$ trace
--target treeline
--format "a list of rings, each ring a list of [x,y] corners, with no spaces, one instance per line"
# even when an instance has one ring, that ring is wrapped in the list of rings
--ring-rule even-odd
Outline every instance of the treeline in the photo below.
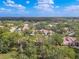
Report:
[[[20,20],[27,21],[50,21],[48,20],[53,21],[57,21],[70,20],[79,20],[79,17],[0,17],[0,20],[4,21],[5,20],[12,20],[16,21]]]

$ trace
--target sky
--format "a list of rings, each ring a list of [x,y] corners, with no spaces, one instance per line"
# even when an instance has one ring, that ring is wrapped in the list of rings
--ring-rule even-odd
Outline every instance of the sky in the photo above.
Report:
[[[78,17],[79,15],[79,0],[0,0],[0,16],[3,17]]]

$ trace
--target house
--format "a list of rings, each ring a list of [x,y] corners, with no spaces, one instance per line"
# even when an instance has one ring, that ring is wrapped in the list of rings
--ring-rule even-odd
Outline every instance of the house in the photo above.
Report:
[[[71,36],[75,36],[75,32],[73,31],[72,31],[68,33],[70,37]]]
[[[13,23],[9,23],[6,25],[10,26],[14,26],[14,24]]]
[[[21,32],[21,28],[19,28],[17,27],[15,31],[17,32]]]
[[[37,31],[33,30],[32,29],[32,33],[29,35],[35,35],[35,32]]]
[[[49,28],[50,27],[54,26],[52,24],[48,24]]]
[[[66,45],[72,45],[76,40],[76,38],[67,36],[65,38],[64,36],[63,44]]]
[[[11,27],[10,30],[10,32],[14,32],[15,31],[17,27],[15,26],[16,27]]]
[[[1,26],[0,24],[0,28],[3,28],[5,26]]]
[[[64,31],[69,31],[69,29],[70,28],[66,27],[65,26]]]
[[[22,30],[24,31],[29,30],[29,24],[24,24]]]
[[[39,31],[45,35],[49,35],[47,34],[52,35],[53,31],[52,30],[42,29]]]

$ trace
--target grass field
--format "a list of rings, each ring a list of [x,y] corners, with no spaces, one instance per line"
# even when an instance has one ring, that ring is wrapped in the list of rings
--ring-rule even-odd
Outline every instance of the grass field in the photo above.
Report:
[[[17,52],[12,51],[14,52],[10,52],[5,54],[0,54],[0,59],[14,59],[16,58],[12,58],[15,54]]]

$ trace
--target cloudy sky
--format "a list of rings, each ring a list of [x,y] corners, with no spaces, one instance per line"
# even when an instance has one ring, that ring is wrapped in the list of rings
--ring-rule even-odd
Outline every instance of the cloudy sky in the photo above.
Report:
[[[54,16],[52,17],[56,16],[57,17],[62,16],[66,17],[64,16],[68,17],[67,16],[69,17],[74,16],[78,17],[76,16],[79,16],[79,0],[0,0],[0,16],[14,16],[21,17],[19,16],[24,17],[22,16],[27,17],[50,17]]]

